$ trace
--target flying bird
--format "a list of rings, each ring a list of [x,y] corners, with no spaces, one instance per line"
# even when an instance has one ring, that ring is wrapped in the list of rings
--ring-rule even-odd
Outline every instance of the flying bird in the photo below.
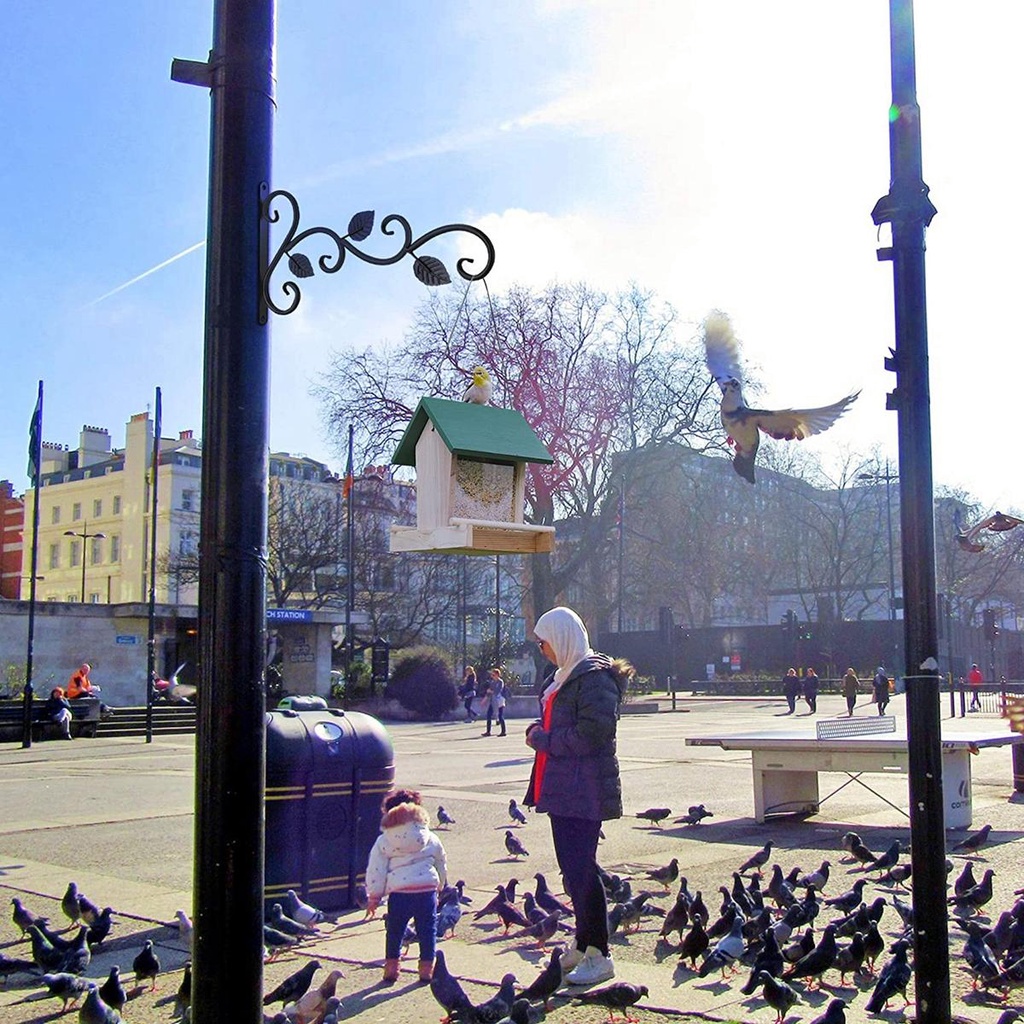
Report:
[[[509,800],[508,813],[511,820],[515,823],[523,825],[527,825],[527,819],[514,798]]]
[[[511,830],[506,830],[505,835],[505,847],[508,853],[516,858],[529,856],[529,852],[520,840],[514,834]]]
[[[972,527],[965,529],[960,525],[958,509],[955,517],[957,530],[956,539],[959,546],[966,551],[973,553],[978,553],[985,550],[985,546],[977,539],[979,534],[986,529],[993,532],[1004,532],[1024,523],[1024,519],[1004,514],[998,511],[991,515],[986,517]]]
[[[630,1013],[629,1008],[633,1006],[641,999],[649,995],[649,989],[643,985],[634,985],[624,982],[616,982],[609,985],[578,994],[575,998],[581,1004],[597,1005],[607,1008],[609,1012],[608,1021],[615,1020],[615,1011],[620,1011],[623,1015],[623,1021],[634,1022],[639,1019]]]
[[[462,401],[475,404],[486,405],[490,402],[492,394],[492,384],[489,372],[483,366],[475,366],[471,373],[472,382],[463,393]]]
[[[809,409],[766,410],[749,408],[743,397],[739,345],[728,317],[720,312],[713,312],[704,321],[704,341],[707,366],[722,392],[720,416],[730,442],[735,448],[733,467],[738,474],[751,483],[755,482],[754,468],[761,432],[777,440],[798,440],[826,430],[845,412],[857,397],[858,391],[828,406]]]

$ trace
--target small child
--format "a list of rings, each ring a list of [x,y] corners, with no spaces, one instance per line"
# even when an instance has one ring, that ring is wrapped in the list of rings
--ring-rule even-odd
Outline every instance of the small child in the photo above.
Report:
[[[410,919],[414,920],[419,944],[418,977],[422,983],[431,981],[436,942],[437,892],[446,882],[446,856],[442,843],[428,827],[428,814],[422,806],[420,792],[408,789],[394,789],[386,796],[382,804],[382,831],[371,850],[366,873],[367,911],[374,912],[385,894],[388,898],[386,924],[386,956],[382,981],[389,985],[397,981],[402,940]]]

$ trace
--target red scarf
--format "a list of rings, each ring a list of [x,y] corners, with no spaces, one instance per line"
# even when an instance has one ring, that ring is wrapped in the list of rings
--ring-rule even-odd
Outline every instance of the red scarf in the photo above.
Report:
[[[547,751],[537,751],[536,755],[532,796],[533,803],[536,805],[539,801],[541,793],[543,776],[545,771],[548,755]],[[542,717],[542,727],[545,731],[550,732],[553,703],[558,691],[556,690],[544,701]]]

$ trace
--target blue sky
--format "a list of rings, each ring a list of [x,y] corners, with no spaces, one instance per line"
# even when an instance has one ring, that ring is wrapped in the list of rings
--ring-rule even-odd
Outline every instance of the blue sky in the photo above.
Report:
[[[304,1],[279,4],[274,185],[297,194],[305,225],[343,226],[357,209],[404,213],[417,233],[451,221],[471,221],[489,231],[499,251],[492,287],[580,280],[612,290],[636,282],[675,304],[685,335],[715,306],[730,313],[772,405],[817,405],[862,388],[854,410],[813,446],[828,454],[876,445],[895,459],[896,417],[883,408],[895,378],[881,369],[893,332],[891,265],[876,262],[871,207],[888,190],[888,6],[881,0],[658,0]],[[206,91],[170,82],[171,58],[205,59],[212,42],[212,0],[165,3],[7,0],[4,60],[0,62],[4,271],[0,278],[0,475],[25,487],[26,428],[40,377],[46,385],[45,440],[75,445],[83,423],[107,428],[120,446],[128,417],[151,406],[155,386],[163,389],[164,434],[201,429],[204,248],[145,274],[205,239],[209,101]],[[964,487],[993,507],[1024,509],[1024,483],[1012,445],[1021,418],[1007,384],[1021,366],[1020,283],[1021,72],[1015,46],[1024,33],[1024,10],[1017,0],[978,0],[973,5],[917,4],[916,27],[925,178],[939,212],[928,234],[927,258],[934,474],[936,483]],[[350,262],[340,274],[307,282],[299,312],[273,322],[271,447],[340,463],[308,391],[337,345],[397,343],[424,293],[406,266],[383,269]]]

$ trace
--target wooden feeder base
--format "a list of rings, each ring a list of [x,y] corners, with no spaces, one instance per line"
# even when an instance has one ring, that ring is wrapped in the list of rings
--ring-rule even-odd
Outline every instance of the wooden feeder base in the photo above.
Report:
[[[406,526],[392,526],[390,533],[390,552],[417,551],[434,551],[451,554],[529,554],[554,551],[554,528],[527,524],[500,523],[452,518],[449,526],[427,530]]]

